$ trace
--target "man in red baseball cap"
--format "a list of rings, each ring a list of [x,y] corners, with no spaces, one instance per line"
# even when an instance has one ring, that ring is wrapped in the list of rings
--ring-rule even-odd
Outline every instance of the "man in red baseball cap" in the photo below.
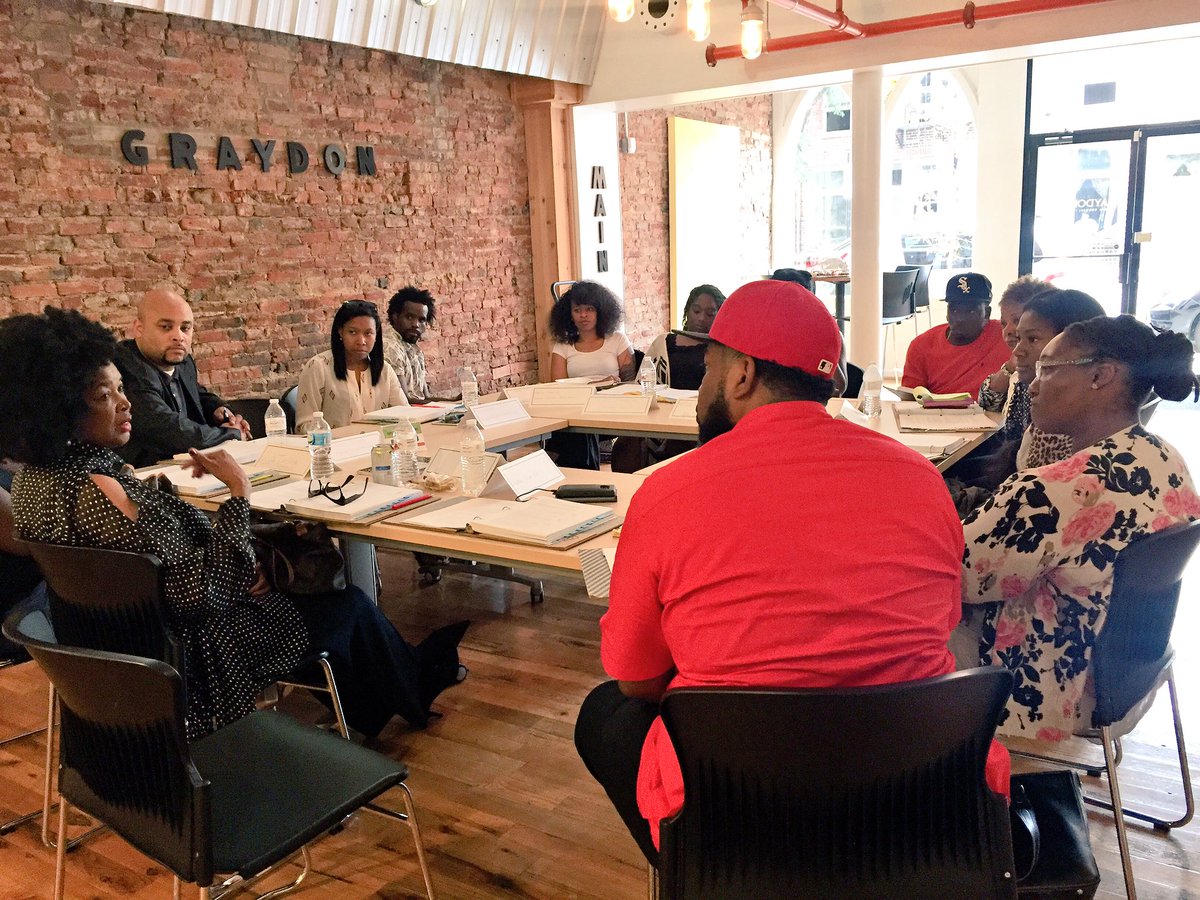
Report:
[[[702,445],[649,477],[630,502],[611,581],[609,610],[601,620],[601,661],[612,680],[597,687],[582,705],[574,735],[581,757],[607,793],[649,861],[657,862],[658,822],[680,810],[685,795],[679,765],[658,714],[658,703],[667,688],[693,686],[833,687],[904,682],[954,671],[946,640],[960,616],[961,526],[939,473],[920,455],[882,434],[830,416],[826,409],[842,341],[833,319],[815,296],[795,283],[765,280],[742,286],[724,302],[705,340],[709,340],[697,411]],[[988,768],[992,789],[1007,792],[1008,759],[997,744]]]

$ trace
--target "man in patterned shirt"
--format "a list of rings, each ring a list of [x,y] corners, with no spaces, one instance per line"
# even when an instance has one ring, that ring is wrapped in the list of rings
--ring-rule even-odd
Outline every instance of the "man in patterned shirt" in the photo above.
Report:
[[[428,324],[434,321],[435,313],[435,300],[429,292],[410,285],[403,288],[393,295],[388,304],[388,320],[402,340],[390,335],[384,337],[384,356],[387,363],[392,366],[410,403],[420,403],[430,399],[426,376],[426,366],[423,352],[418,345]]]

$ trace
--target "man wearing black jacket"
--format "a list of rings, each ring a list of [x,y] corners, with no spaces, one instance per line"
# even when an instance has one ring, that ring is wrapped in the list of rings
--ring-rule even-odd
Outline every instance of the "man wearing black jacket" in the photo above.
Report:
[[[120,343],[116,363],[123,377],[125,393],[132,405],[132,435],[128,444],[119,451],[123,458],[138,467],[169,458],[190,448],[208,448],[228,440],[249,439],[249,428],[242,418],[232,412],[221,398],[199,385],[196,366],[190,354],[194,325],[192,309],[180,295],[168,289],[155,289],[146,293],[139,305],[134,327],[134,338]]]

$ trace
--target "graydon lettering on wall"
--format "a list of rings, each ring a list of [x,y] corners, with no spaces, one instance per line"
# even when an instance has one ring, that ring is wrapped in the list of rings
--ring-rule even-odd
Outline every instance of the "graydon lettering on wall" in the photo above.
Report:
[[[193,172],[199,170],[197,159],[199,150],[196,140],[187,133],[168,132],[166,138],[171,167],[178,169],[185,168]],[[138,129],[124,131],[120,143],[121,151],[126,161],[137,166],[147,166],[150,161],[145,132]],[[243,159],[228,136],[220,136],[213,155],[216,170],[243,170]],[[263,172],[269,172],[276,159],[277,140],[252,138],[245,158],[249,161],[252,153]],[[302,142],[288,140],[284,145],[284,155],[289,174],[301,174],[309,169],[310,159],[308,150]],[[325,169],[336,177],[345,173],[348,161],[346,150],[338,144],[327,144],[320,150],[320,157]],[[355,169],[360,176],[376,176],[376,165],[373,146],[356,145],[354,149]]]

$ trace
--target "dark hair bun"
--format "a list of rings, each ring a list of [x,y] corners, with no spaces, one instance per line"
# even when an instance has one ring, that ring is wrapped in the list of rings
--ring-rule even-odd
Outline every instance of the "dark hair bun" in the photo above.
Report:
[[[1200,391],[1200,383],[1192,370],[1194,349],[1188,338],[1176,332],[1167,331],[1157,334],[1154,339],[1153,351],[1146,365],[1148,377],[1152,380],[1154,391],[1165,400],[1181,401]]]

